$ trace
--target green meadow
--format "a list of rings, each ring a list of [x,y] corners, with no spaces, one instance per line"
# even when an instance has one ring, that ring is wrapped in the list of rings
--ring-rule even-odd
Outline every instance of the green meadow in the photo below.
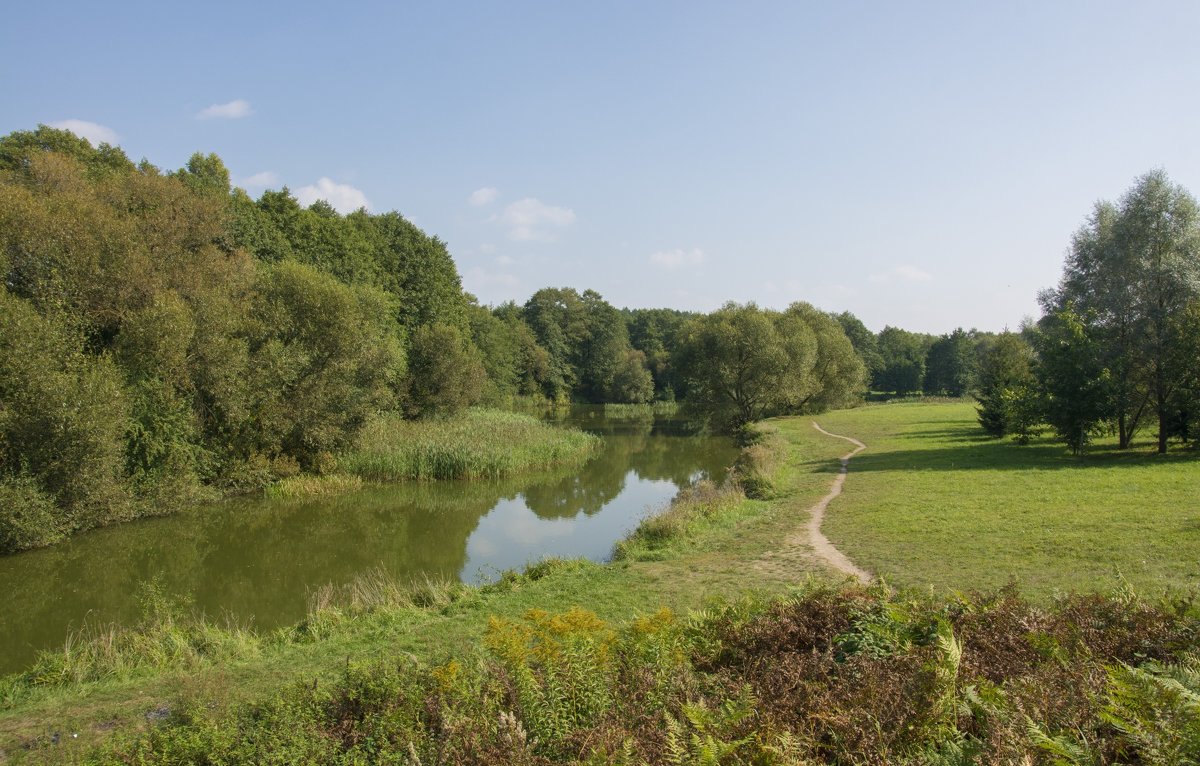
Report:
[[[1025,446],[985,436],[976,424],[974,406],[968,403],[902,403],[825,413],[817,419],[826,430],[862,439],[869,448],[853,459],[843,493],[830,507],[824,533],[855,562],[897,584],[949,590],[996,587],[1013,578],[1026,594],[1048,596],[1062,591],[1109,589],[1123,580],[1140,590],[1159,591],[1200,585],[1200,454],[1178,446],[1163,456],[1155,454],[1151,434],[1128,450],[1116,450],[1115,438],[1102,438],[1081,456],[1072,456],[1061,444],[1039,439]],[[787,428],[804,427],[804,420],[790,420]]]

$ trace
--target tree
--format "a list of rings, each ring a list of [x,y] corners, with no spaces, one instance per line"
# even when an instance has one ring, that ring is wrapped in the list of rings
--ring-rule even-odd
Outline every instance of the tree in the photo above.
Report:
[[[593,402],[629,401],[613,398],[618,389],[614,384],[618,371],[633,359],[627,355],[631,350],[625,322],[619,311],[606,301],[595,290],[585,290],[581,297],[584,322],[584,333],[573,355],[579,383],[579,393],[585,400]],[[636,358],[644,362],[644,355]]]
[[[586,331],[582,299],[573,288],[543,288],[534,293],[524,305],[523,318],[533,331],[538,344],[546,351],[548,359],[548,373],[546,383],[546,397],[552,400],[568,399],[578,382],[578,373],[572,361],[573,351],[582,344]]]
[[[1195,200],[1181,187],[1171,183],[1163,171],[1154,171],[1139,178],[1117,205],[1101,201],[1083,228],[1075,235],[1058,289],[1042,296],[1043,309],[1050,315],[1071,308],[1088,323],[1088,334],[1097,344],[1110,381],[1109,415],[1116,421],[1120,447],[1129,447],[1147,408],[1158,417],[1158,451],[1166,451],[1172,399],[1186,379],[1186,370],[1178,364],[1181,339],[1174,319],[1200,296],[1200,211]]]
[[[941,336],[930,346],[926,359],[923,387],[924,394],[940,394],[957,397],[964,396],[972,386],[975,372],[974,347],[970,336],[959,327],[951,333]]]
[[[41,317],[32,304],[0,290],[0,496],[14,505],[0,508],[0,545],[9,550],[47,544],[67,533],[100,525],[129,513],[129,495],[123,483],[123,436],[126,425],[127,399],[116,367],[109,358],[86,355],[83,340],[62,317]]]
[[[405,414],[413,418],[446,417],[456,414],[479,400],[486,375],[479,352],[455,325],[435,324],[419,328],[412,335],[408,355],[409,373],[404,404]]]
[[[868,383],[883,369],[883,360],[880,354],[877,336],[866,327],[859,318],[847,311],[831,315],[841,326],[846,336],[863,362],[867,376]]]
[[[978,401],[977,412],[980,425],[988,434],[997,437],[1014,434],[1020,442],[1029,440],[1036,417],[1032,400],[1036,397],[1036,380],[1033,374],[1034,351],[1021,336],[1010,332],[1005,332],[986,344],[981,351],[978,371],[976,396]]]
[[[860,399],[866,380],[866,371],[864,363],[838,321],[807,303],[795,302],[784,313],[802,321],[812,333],[816,343],[816,352],[811,371],[812,389],[800,400],[791,404],[794,410],[820,411],[833,407],[846,406]]]
[[[1074,454],[1079,454],[1095,434],[1110,411],[1111,377],[1104,365],[1102,346],[1088,332],[1090,322],[1069,307],[1042,319],[1038,341],[1039,362],[1038,375],[1045,392],[1044,408],[1046,420]]]
[[[735,430],[803,399],[812,388],[811,371],[816,356],[817,342],[811,330],[795,316],[784,318],[774,312],[765,311],[752,304],[741,305],[729,303],[717,311],[692,321],[685,327],[677,354],[689,388],[688,403],[720,427]]]
[[[634,349],[630,349],[624,352],[623,358],[615,371],[607,399],[612,402],[643,403],[651,401],[655,393],[653,379],[646,365],[646,358],[643,352]]]
[[[882,365],[872,382],[875,388],[882,391],[888,391],[901,395],[918,392],[923,384],[927,346],[923,336],[887,325],[878,335],[878,346]]]

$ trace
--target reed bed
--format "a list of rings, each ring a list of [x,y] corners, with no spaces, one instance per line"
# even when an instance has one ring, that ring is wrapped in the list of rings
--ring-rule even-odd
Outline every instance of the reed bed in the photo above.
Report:
[[[326,475],[313,475],[307,474],[285,478],[267,488],[265,492],[268,497],[285,500],[311,497],[337,495],[357,491],[363,487],[363,478],[356,475],[338,473]]]
[[[611,403],[603,405],[604,414],[609,417],[634,417],[650,415],[661,415],[666,416],[675,415],[679,410],[679,404],[675,401],[655,401],[655,402],[632,404],[618,404]]]
[[[526,470],[585,463],[602,443],[599,437],[576,430],[551,426],[529,415],[474,408],[461,417],[447,420],[407,421],[394,416],[380,418],[365,429],[357,449],[339,459],[340,469],[367,481],[378,482],[453,479],[498,479]]]

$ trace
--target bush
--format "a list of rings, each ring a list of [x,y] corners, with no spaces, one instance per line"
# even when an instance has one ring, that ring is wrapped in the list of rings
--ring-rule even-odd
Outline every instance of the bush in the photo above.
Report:
[[[64,535],[58,511],[51,499],[42,492],[33,478],[28,475],[0,478],[0,553],[4,553],[46,546],[59,541]]]

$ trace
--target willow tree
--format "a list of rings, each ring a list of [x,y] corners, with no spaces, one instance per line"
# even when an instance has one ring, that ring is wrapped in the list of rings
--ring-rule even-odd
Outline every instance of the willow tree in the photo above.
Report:
[[[720,427],[735,430],[802,399],[812,387],[811,371],[817,354],[817,340],[808,326],[798,319],[763,310],[752,303],[743,305],[729,303],[717,311],[689,323],[683,330],[677,355],[680,367],[688,382],[688,403],[706,415]]]

